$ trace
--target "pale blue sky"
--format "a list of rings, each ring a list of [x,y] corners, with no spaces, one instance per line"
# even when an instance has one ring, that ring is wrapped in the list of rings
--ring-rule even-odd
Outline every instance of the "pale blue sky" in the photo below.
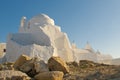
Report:
[[[49,15],[49,16],[55,20],[56,25],[62,26],[61,27],[62,31],[66,32],[72,43],[73,39],[79,48],[83,48],[88,40],[95,50],[99,49],[102,52],[107,54],[108,53],[112,55],[114,57],[120,57],[120,12],[120,0],[0,0],[0,42],[6,42],[6,38],[9,32],[10,33],[14,33],[18,32],[19,24],[20,24],[20,20],[22,16],[26,16],[29,19],[35,15],[42,13]]]

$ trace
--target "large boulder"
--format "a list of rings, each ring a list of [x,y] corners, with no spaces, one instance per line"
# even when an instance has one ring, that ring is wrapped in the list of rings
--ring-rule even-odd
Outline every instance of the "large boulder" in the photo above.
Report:
[[[26,74],[19,71],[9,70],[2,70],[4,71],[0,71],[0,80],[31,80],[31,78],[26,75]]]
[[[33,58],[25,63],[21,66],[19,68],[21,71],[26,73],[30,76],[32,77],[37,74],[42,72],[46,72],[47,71],[48,73],[49,70],[45,62],[41,60],[39,61],[40,60],[36,57],[34,58]]]
[[[23,55],[23,54],[15,61],[14,66],[15,69],[19,69],[20,65],[21,66],[28,61],[32,59],[26,55]]]
[[[19,65],[19,70],[26,73],[30,71],[30,69],[31,71],[34,66],[33,61],[34,60],[30,60],[25,63],[23,63],[20,67]]]
[[[51,57],[48,61],[48,66],[50,71],[62,71],[64,74],[69,73],[69,69],[66,63],[59,57]]]
[[[46,72],[40,73],[34,77],[36,80],[62,80],[63,78],[63,72],[57,71],[52,71],[50,72]]]

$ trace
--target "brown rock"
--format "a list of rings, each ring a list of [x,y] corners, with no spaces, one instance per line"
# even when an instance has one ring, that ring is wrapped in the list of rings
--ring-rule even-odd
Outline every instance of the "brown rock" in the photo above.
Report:
[[[22,76],[11,76],[13,77],[9,80],[31,80],[26,78],[28,77],[24,76],[20,77]]]
[[[20,69],[18,68],[23,65],[25,63],[31,59],[31,58],[26,55],[21,55],[16,61],[14,64],[14,68],[16,69]]]
[[[36,80],[62,80],[63,78],[63,72],[57,71],[52,71],[50,72],[46,72],[40,73],[34,77]]]
[[[33,62],[32,60],[28,60],[30,61],[26,61],[26,63],[25,63],[19,67],[19,70],[26,73],[28,72],[34,67]]]
[[[6,62],[2,64],[2,70],[14,70],[13,65],[15,63],[10,62]]]
[[[40,61],[36,58],[32,58],[32,59],[28,61],[18,68],[21,70],[21,71],[26,73],[30,76],[32,77],[40,72],[44,72],[47,71],[48,73],[49,70],[47,66],[44,61],[40,60]]]
[[[62,71],[64,74],[69,72],[69,70],[67,64],[59,57],[51,57],[48,61],[48,66],[51,71]]]

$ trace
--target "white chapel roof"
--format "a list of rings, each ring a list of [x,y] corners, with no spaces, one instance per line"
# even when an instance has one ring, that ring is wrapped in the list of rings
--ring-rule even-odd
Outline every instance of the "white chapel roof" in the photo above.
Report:
[[[52,19],[48,16],[44,14],[40,14],[36,16],[35,16],[31,19],[29,20],[31,21],[29,21],[31,25],[38,25],[43,26],[41,25],[47,24],[54,25],[54,20]]]

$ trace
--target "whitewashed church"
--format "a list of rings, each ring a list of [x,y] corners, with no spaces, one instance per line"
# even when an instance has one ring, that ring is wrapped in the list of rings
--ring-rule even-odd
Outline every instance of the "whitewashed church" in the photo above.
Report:
[[[25,17],[22,18],[19,30],[19,32],[14,34],[13,33],[9,34],[6,47],[6,57],[7,61],[15,61],[21,54],[25,54],[31,57],[38,57],[38,58],[47,62],[48,59],[52,56],[59,56],[67,62],[74,61],[80,62],[78,61],[80,60],[90,60],[96,62],[100,62],[109,63],[112,58],[110,55],[101,54],[99,51],[95,52],[92,48],[88,42],[86,46],[84,49],[81,49],[77,48],[75,44],[71,44],[68,37],[66,33],[62,32],[60,27],[56,25],[55,26],[54,20],[49,17],[48,16],[44,14],[40,14],[40,15],[35,16],[29,20],[25,19],[27,18]]]

